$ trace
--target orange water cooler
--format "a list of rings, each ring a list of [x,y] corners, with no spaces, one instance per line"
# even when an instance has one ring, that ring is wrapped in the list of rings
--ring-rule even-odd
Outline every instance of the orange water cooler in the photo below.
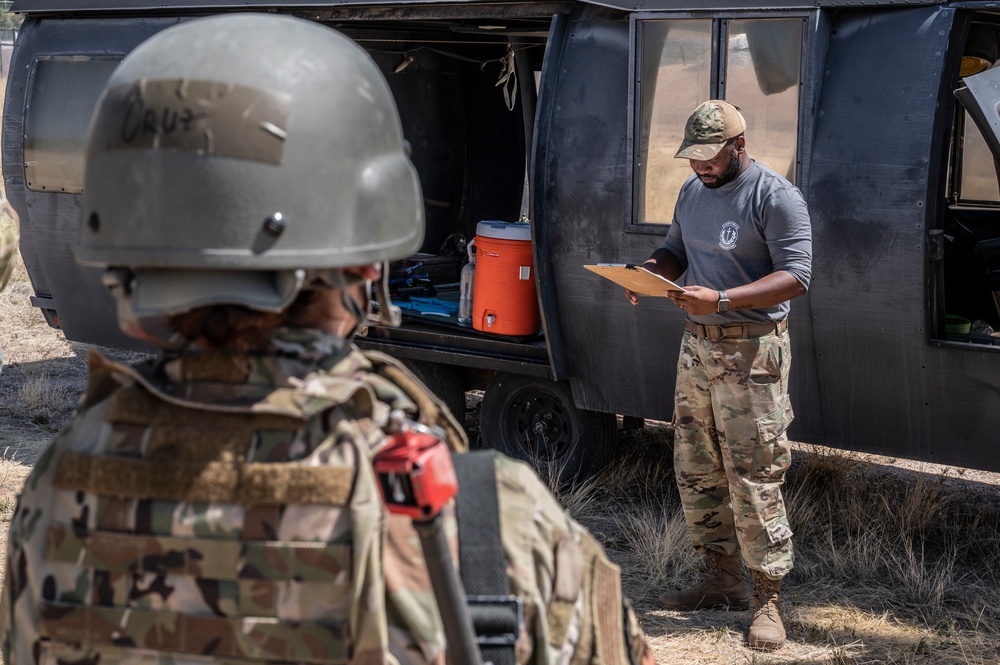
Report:
[[[500,221],[482,221],[477,225],[476,244],[476,273],[474,287],[472,325],[476,330],[503,335],[534,335],[540,330],[540,317],[535,286],[530,223],[508,223]]]

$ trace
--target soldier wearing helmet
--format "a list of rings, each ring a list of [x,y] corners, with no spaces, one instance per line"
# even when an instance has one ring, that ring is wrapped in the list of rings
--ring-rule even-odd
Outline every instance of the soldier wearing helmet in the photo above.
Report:
[[[79,414],[46,451],[27,481],[12,522],[1,619],[5,665],[63,662],[265,663],[455,663],[442,634],[447,634],[411,520],[385,510],[371,463],[400,422],[437,433],[456,454],[468,448],[464,432],[447,409],[402,367],[387,357],[359,352],[351,338],[367,320],[374,283],[379,317],[390,324],[396,318],[385,287],[386,263],[418,250],[423,236],[423,207],[416,174],[405,152],[400,121],[386,82],[369,56],[349,38],[316,23],[274,15],[236,14],[188,21],[155,35],[127,56],[108,81],[89,128],[78,260],[105,268],[105,283],[115,293],[122,329],[165,349],[155,360],[127,367],[92,354],[89,383]],[[591,536],[568,517],[528,467],[498,455],[494,467],[505,572],[517,622],[496,662],[653,662],[634,617],[619,593],[618,571]],[[461,548],[462,528],[450,504],[442,512],[451,548]]]

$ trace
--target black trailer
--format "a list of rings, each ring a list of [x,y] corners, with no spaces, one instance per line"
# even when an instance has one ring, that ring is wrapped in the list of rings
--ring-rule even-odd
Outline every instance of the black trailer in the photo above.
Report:
[[[633,308],[615,285],[582,269],[585,263],[642,261],[661,243],[687,163],[673,158],[687,114],[704,98],[727,98],[745,109],[749,154],[789,177],[804,193],[812,216],[815,255],[812,288],[792,305],[794,439],[881,454],[1000,471],[1000,338],[988,330],[1000,330],[1000,198],[995,88],[1000,72],[970,73],[997,62],[1000,7],[991,1],[798,0],[605,0],[594,2],[307,0],[18,0],[13,9],[24,14],[7,83],[2,146],[6,192],[23,219],[22,251],[34,288],[33,303],[72,340],[115,346],[132,344],[116,328],[114,310],[95,270],[78,266],[72,257],[80,214],[83,140],[93,103],[115,64],[146,37],[178,22],[211,13],[252,10],[292,14],[336,27],[367,49],[386,75],[396,98],[425,194],[427,238],[419,254],[396,266],[396,298],[410,307],[401,329],[371,327],[360,343],[407,360],[450,403],[464,409],[464,390],[485,389],[480,422],[486,443],[572,474],[598,468],[615,449],[616,429],[649,419],[670,420],[682,313],[664,299],[647,298]],[[530,219],[532,272],[540,318],[537,334],[502,335],[460,325],[450,310],[436,311],[426,303],[455,301],[466,243],[484,220],[516,221]]]

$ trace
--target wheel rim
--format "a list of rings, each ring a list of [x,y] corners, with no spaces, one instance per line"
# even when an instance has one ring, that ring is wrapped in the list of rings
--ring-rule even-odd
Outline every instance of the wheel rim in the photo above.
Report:
[[[522,390],[515,394],[508,404],[510,418],[506,418],[508,432],[505,438],[515,444],[530,459],[534,459],[544,462],[551,462],[563,459],[571,453],[573,448],[573,438],[571,417],[559,397],[545,391],[537,390]]]

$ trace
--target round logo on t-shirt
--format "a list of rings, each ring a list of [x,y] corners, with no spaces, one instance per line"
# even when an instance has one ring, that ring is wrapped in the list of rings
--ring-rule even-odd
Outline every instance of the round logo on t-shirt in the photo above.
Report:
[[[729,250],[733,249],[737,244],[739,232],[739,226],[736,222],[728,221],[723,224],[720,234],[719,245],[722,249]]]

